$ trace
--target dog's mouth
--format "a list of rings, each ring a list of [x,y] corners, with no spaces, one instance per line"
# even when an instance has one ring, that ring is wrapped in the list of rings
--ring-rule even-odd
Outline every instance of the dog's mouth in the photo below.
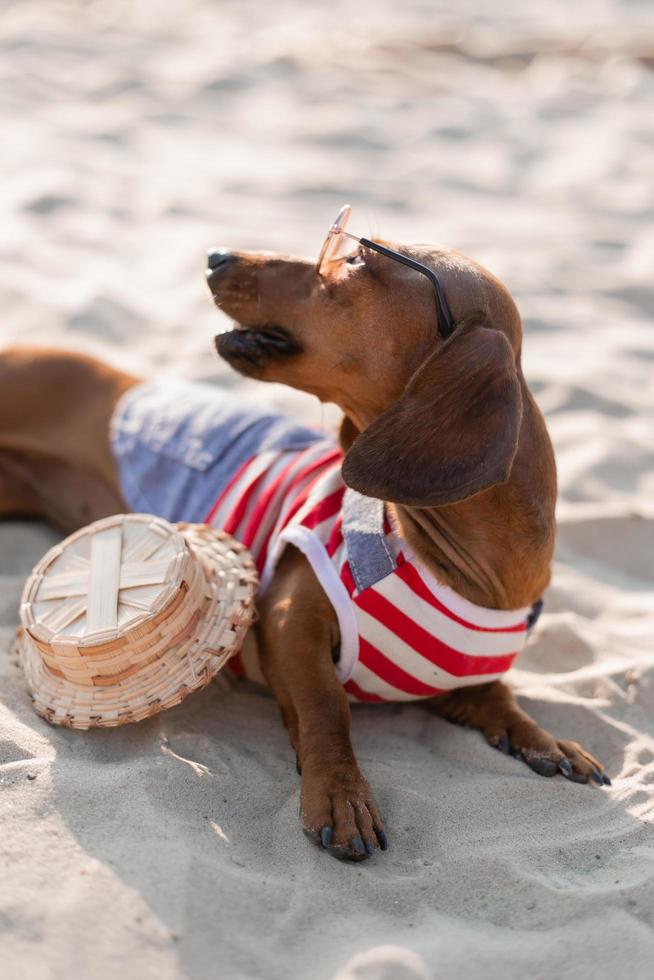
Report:
[[[218,354],[234,366],[247,365],[257,368],[264,367],[270,360],[281,360],[297,354],[301,351],[301,346],[285,328],[277,325],[251,326],[235,323],[233,327],[215,337],[215,344]]]

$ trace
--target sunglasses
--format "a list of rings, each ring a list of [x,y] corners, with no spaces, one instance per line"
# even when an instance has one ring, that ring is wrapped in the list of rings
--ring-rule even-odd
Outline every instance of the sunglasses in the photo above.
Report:
[[[351,207],[346,204],[340,210],[335,220],[329,229],[318,258],[316,269],[319,276],[329,263],[344,261],[360,246],[372,250],[404,265],[420,273],[428,278],[434,290],[436,305],[437,325],[440,335],[445,339],[454,332],[455,324],[439,279],[433,271],[423,264],[403,254],[363,237],[358,237],[345,230],[351,213]]]

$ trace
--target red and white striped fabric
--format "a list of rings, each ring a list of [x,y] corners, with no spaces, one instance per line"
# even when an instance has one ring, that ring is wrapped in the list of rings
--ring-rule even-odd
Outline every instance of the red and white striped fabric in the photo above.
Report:
[[[371,702],[405,701],[431,697],[452,689],[497,679],[507,671],[526,643],[528,608],[505,612],[476,606],[440,582],[410,553],[407,545],[385,520],[384,535],[395,569],[370,586],[358,589],[356,569],[352,567],[343,528],[343,500],[346,489],[340,474],[342,454],[330,440],[316,442],[302,451],[273,451],[261,453],[246,462],[221,493],[206,522],[226,530],[251,549],[261,576],[261,588],[265,591],[284,546],[290,542],[304,552],[333,605],[339,622],[341,638],[340,660],[334,667],[351,700]],[[264,680],[257,664],[234,657],[229,664],[238,672],[258,681]]]

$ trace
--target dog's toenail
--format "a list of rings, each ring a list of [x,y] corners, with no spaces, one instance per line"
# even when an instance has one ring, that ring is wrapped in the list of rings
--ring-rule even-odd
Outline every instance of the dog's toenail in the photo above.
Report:
[[[359,836],[357,836],[351,840],[351,846],[354,851],[359,854],[365,854],[365,849],[362,838]]]
[[[599,785],[603,785],[603,779],[601,774],[596,770],[592,770],[591,775],[594,781]]]
[[[374,853],[376,849],[375,845],[371,842],[366,842],[366,849],[370,855]]]
[[[602,774],[603,783],[607,786],[611,786],[612,785],[612,781],[611,780],[606,774]]]
[[[381,849],[385,851],[388,845],[387,842],[387,838],[385,832],[382,830],[376,830],[376,833]]]
[[[566,776],[570,776],[572,773],[572,766],[567,758],[562,758],[559,762],[558,766],[561,772]]]
[[[502,753],[507,754],[509,751],[509,740],[507,736],[503,736],[499,741],[497,747]]]
[[[551,777],[555,775],[559,766],[550,759],[537,758],[528,758],[525,760],[530,768],[538,774],[544,777]]]
[[[331,826],[324,826],[321,830],[321,840],[323,847],[327,847],[331,843],[333,830]]]

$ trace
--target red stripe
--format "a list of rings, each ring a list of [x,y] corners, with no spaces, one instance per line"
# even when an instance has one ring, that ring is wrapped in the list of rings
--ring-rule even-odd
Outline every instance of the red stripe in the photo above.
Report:
[[[292,456],[290,460],[281,472],[273,482],[260,496],[250,516],[248,523],[245,528],[242,535],[242,543],[249,548],[251,545],[271,503],[280,486],[297,464],[298,460],[296,456]]]
[[[301,525],[311,529],[334,515],[341,509],[344,492],[345,487],[339,487],[338,489],[322,499],[318,505],[302,520]]]
[[[265,471],[258,475],[254,481],[249,485],[244,493],[239,499],[237,505],[228,517],[223,527],[225,531],[238,537],[236,533],[239,525],[244,515],[250,500],[266,474]]]
[[[456,614],[436,598],[427,586],[412,563],[406,562],[397,573],[402,580],[421,598],[459,624],[471,630],[490,633],[519,632],[526,632],[526,619],[517,625],[506,627],[488,627],[480,626],[465,620]]]
[[[333,449],[326,453],[315,461],[293,480],[290,486],[295,486],[300,482],[320,468],[325,467],[330,463],[338,460],[340,463],[342,459],[342,452],[338,449]]]
[[[296,499],[293,505],[284,518],[284,528],[288,525],[291,520],[306,502],[310,494],[316,485],[326,473],[320,473],[303,489]],[[336,455],[340,461],[341,453],[337,451]],[[343,487],[341,493],[345,492]]]
[[[284,489],[284,500],[288,499],[294,487],[305,480],[318,469],[322,469],[329,465],[332,460],[334,453],[332,451],[326,455],[321,457],[293,478]],[[260,570],[264,567],[271,537],[276,527],[276,520],[273,520],[268,532],[259,547],[259,553],[257,557],[257,564]],[[256,533],[261,523],[257,521],[257,526],[252,536],[252,541],[256,537]],[[244,543],[249,546],[249,542],[244,540]],[[306,450],[303,454],[307,452],[310,450]]]
[[[519,651],[492,657],[482,654],[467,654],[452,648],[421,626],[372,588],[367,588],[354,600],[356,604],[409,645],[420,655],[436,666],[457,677],[464,677],[480,674],[493,674],[505,672],[510,668]]]
[[[341,545],[343,541],[342,522],[342,515],[339,515],[332,529],[326,546],[329,556],[332,557]]]
[[[347,680],[343,686],[346,691],[354,696],[358,701],[383,703],[385,699],[378,695],[366,691],[361,688],[352,680]]]
[[[217,498],[215,503],[212,507],[207,516],[204,523],[210,524],[226,497],[241,478],[255,457],[251,457],[240,467]]]
[[[418,697],[430,697],[444,692],[442,689],[425,684],[406,672],[362,637],[360,638],[359,661],[382,680],[405,693]]]
[[[328,465],[336,460],[340,461],[342,457],[340,450],[332,450],[321,457],[300,473],[289,483],[286,493],[290,498],[292,490],[311,476],[318,470],[326,469]],[[309,491],[315,484],[322,474],[318,472],[317,476],[304,490],[301,497],[297,497],[292,514],[296,512],[295,506],[299,500],[305,501]],[[287,522],[290,515],[286,515],[285,522]]]
[[[340,578],[351,597],[356,590],[356,587],[350,567],[349,562],[346,561],[341,569]]]

